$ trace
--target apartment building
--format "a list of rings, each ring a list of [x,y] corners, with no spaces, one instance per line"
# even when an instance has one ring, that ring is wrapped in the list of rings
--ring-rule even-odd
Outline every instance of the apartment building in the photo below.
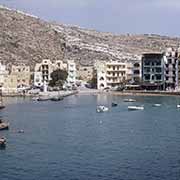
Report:
[[[144,88],[153,90],[155,89],[164,90],[168,90],[177,89],[179,85],[180,79],[180,75],[179,70],[180,66],[178,54],[178,50],[176,50],[172,48],[168,48],[167,50],[162,53],[151,53],[143,54],[142,61],[142,79]]]
[[[162,90],[165,88],[165,82],[164,65],[164,54],[162,53],[145,53],[147,54],[143,54],[142,59],[142,76],[143,86],[144,88],[149,90],[153,90],[157,89]]]
[[[142,69],[141,64],[142,66],[141,61],[134,61],[136,62],[132,62],[132,83],[135,84],[139,84],[141,82],[141,78],[142,72],[141,71]]]
[[[76,68],[77,70],[77,78],[81,80],[87,81],[92,79],[93,75],[94,68],[92,67],[94,66],[80,66]]]
[[[178,87],[178,51],[171,48],[168,48],[165,53],[164,59],[165,69],[165,80],[166,88],[174,89]]]
[[[26,64],[23,64],[19,65],[12,65],[10,73],[10,75],[15,76],[16,76],[17,80],[17,87],[29,87],[30,85],[31,77],[30,66],[24,65]]]
[[[6,70],[6,65],[1,62],[0,63],[0,86],[2,87],[4,83],[5,78],[8,74],[9,73],[7,69]]]
[[[64,62],[60,60],[55,60],[57,61],[53,62],[49,59],[43,59],[41,63],[37,63],[35,66],[34,73],[34,86],[39,87],[43,86],[44,82],[48,82],[47,83],[51,80],[51,73],[56,70],[59,69],[67,70],[67,63]]]
[[[74,60],[68,60],[67,63],[67,70],[68,74],[66,86],[69,88],[71,88],[75,86],[76,86],[76,78],[77,74],[76,69],[76,65]]]
[[[108,62],[98,62],[96,66],[97,70],[97,88],[99,89],[103,89],[107,87],[112,88],[118,87],[122,85],[124,83],[130,82],[132,80],[133,74],[133,67],[131,63],[127,63],[119,61],[110,61]]]

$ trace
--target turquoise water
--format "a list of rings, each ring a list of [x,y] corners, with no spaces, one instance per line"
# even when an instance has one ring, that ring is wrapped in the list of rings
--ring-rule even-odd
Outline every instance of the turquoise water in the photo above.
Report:
[[[5,136],[8,141],[6,150],[0,150],[0,180],[87,180],[91,179],[110,180],[180,180],[180,111],[175,107],[180,102],[180,98],[174,97],[134,97],[138,101],[134,103],[127,103],[123,102],[124,97],[102,95],[96,96],[78,96],[69,97],[60,102],[34,102],[28,99],[7,99],[7,107],[0,112],[2,118],[9,121],[11,126],[9,131],[1,131],[0,136]],[[110,111],[105,113],[96,113],[96,105],[103,105],[110,106]],[[127,105],[144,105],[144,111],[127,111]],[[117,101],[118,107],[111,108],[111,101]],[[152,107],[156,103],[161,103],[162,107]],[[16,132],[20,129],[24,129],[24,133],[20,134]]]

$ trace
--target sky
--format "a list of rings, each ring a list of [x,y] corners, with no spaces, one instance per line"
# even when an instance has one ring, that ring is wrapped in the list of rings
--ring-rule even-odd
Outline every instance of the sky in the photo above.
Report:
[[[154,34],[167,35],[176,37],[180,37],[180,0],[0,0],[0,4],[5,6],[23,11],[37,16],[45,20],[56,22],[63,24],[73,25],[105,32],[110,32],[118,34]]]

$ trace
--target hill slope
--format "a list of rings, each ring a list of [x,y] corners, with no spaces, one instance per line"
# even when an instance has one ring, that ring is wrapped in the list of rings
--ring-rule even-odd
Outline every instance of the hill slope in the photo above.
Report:
[[[33,64],[45,58],[56,59],[62,59],[64,52],[64,43],[65,43],[63,34],[57,32],[53,30],[49,24],[43,21],[38,18],[21,13],[15,11],[0,7],[0,60],[16,63],[17,62],[23,62],[27,64]]]
[[[138,59],[140,55],[144,52],[160,51],[165,49],[167,47],[178,47],[180,42],[180,38],[174,38],[156,35],[129,35],[131,34],[123,35],[115,35],[111,33],[104,33],[77,27],[73,27],[60,24],[50,23],[43,21],[36,17],[2,7],[0,7],[0,60],[16,63],[21,62],[32,65],[36,62],[40,61],[44,58],[48,58],[53,60],[60,59],[75,59],[78,64],[85,65],[92,65],[95,60],[105,60],[112,59],[131,60]]]

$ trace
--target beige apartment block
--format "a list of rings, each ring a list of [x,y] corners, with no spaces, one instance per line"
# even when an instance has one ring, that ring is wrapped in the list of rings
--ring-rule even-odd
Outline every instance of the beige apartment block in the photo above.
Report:
[[[30,85],[31,77],[30,66],[24,65],[12,65],[10,73],[10,77],[12,77],[9,79],[13,79],[13,83],[16,83],[17,85],[17,87],[29,87]]]
[[[94,67],[92,66],[79,66],[77,69],[77,78],[81,80],[87,81],[92,79],[93,75]]]
[[[3,86],[5,78],[8,74],[9,73],[6,68],[6,64],[5,66],[1,61],[0,63],[0,86]]]
[[[41,63],[37,63],[35,66],[34,71],[34,85],[36,86],[40,86],[38,87],[42,86],[45,81],[48,82],[51,80],[51,73],[55,70],[60,69],[67,70],[67,63],[65,63],[65,62],[61,60],[57,60],[54,62],[53,62],[49,59],[43,59]]]
[[[98,62],[96,63],[97,75],[97,88],[99,89],[103,89],[107,87],[112,88],[118,87],[122,85],[124,83],[128,83],[126,82],[132,81],[133,75],[134,77],[134,72],[133,70],[134,66],[133,64],[128,62],[114,61],[110,61],[108,62]]]

